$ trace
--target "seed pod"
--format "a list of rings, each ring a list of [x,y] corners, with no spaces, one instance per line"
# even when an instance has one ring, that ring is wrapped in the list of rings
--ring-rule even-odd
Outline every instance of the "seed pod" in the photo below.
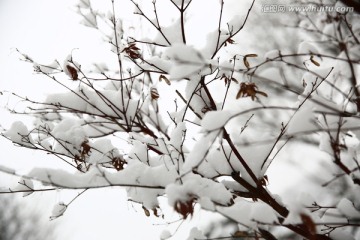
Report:
[[[310,60],[314,65],[319,66],[320,66],[320,62],[319,64],[318,62],[314,60],[314,56],[312,55],[310,58]]]
[[[150,90],[151,97],[153,100],[157,100],[159,98],[159,94],[157,90],[157,89],[152,87]]]
[[[159,78],[160,83],[163,79],[168,85],[171,85],[171,83],[169,79],[165,76],[164,75],[160,75]]]
[[[150,215],[150,211],[146,208],[143,206],[142,207],[146,216],[149,217]]]

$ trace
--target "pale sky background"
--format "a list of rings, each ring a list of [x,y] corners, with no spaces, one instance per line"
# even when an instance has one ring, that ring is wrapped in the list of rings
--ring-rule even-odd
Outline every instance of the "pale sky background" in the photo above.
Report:
[[[69,7],[76,2],[73,0],[0,0],[0,91],[7,90],[23,96],[29,96],[40,99],[50,92],[58,90],[56,85],[48,80],[34,73],[31,65],[20,61],[15,47],[42,63],[49,63],[56,58],[61,60],[70,53],[72,49],[77,48],[83,53],[87,51],[93,55],[100,43],[100,39],[78,23],[80,19]],[[56,225],[56,231],[59,239],[73,240],[78,239],[94,240],[99,239],[149,239],[159,239],[159,234],[165,226],[153,226],[154,223],[161,222],[157,219],[145,217],[141,208],[125,201],[125,193],[119,189],[90,190],[70,205],[64,216],[54,221],[47,221],[53,205],[60,201],[68,202],[77,192],[70,194],[65,191],[42,193],[35,193],[26,198],[20,200],[27,206],[39,210],[47,225]],[[0,137],[0,164],[15,168],[20,171],[26,171],[33,166],[44,166],[55,167],[56,165],[49,156],[32,151],[15,147],[10,142]],[[0,124],[7,129],[14,120],[23,119],[23,117],[10,115],[7,111],[0,109]],[[0,173],[0,187],[11,186],[19,179]],[[193,224],[202,226],[206,225],[207,214],[202,212],[193,218]],[[177,234],[173,239],[184,239],[190,228],[185,226],[180,228]],[[10,106],[21,105],[2,95],[0,99],[0,107],[4,106],[9,102]],[[277,179],[276,173],[271,179],[276,187],[278,183],[285,182],[283,178]],[[172,233],[178,224],[173,224],[170,229]],[[198,24],[203,24],[203,19],[199,15]],[[235,11],[241,6],[237,5],[231,11]],[[202,9],[203,15],[211,14]],[[281,168],[277,171],[289,171]],[[196,31],[191,35],[196,38]],[[203,25],[204,29],[210,25]],[[193,4],[199,4],[195,0]],[[217,21],[215,17],[211,19]]]

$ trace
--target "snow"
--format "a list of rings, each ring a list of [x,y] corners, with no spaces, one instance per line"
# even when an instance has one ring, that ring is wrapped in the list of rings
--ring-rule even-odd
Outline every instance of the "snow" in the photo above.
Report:
[[[78,6],[82,8],[88,8],[92,5],[90,5],[90,0],[82,0],[78,1],[79,6],[78,4]]]
[[[217,44],[217,37],[219,33],[218,30],[214,30],[214,31],[208,33],[206,37],[206,43],[202,50],[200,51],[208,58],[210,58],[217,49],[216,50]]]
[[[220,172],[221,173],[225,175],[227,174],[230,175],[232,171],[230,165],[226,162],[226,158],[230,156],[232,166],[236,169],[238,170],[240,169],[238,160],[232,155],[231,155],[231,151],[229,146],[228,145],[223,143],[223,146],[225,150],[225,152],[219,149],[215,148],[210,149],[209,153],[206,158],[206,161],[204,161],[197,167],[197,171],[202,174],[206,174],[209,177],[217,176]]]
[[[268,51],[265,55],[265,59],[274,59],[278,57],[279,57],[280,50],[276,49]]]
[[[234,64],[230,61],[223,61],[219,63],[221,64],[217,64],[219,68],[219,70],[216,75],[217,78],[222,78],[224,76],[228,78],[232,78],[230,77],[234,74],[232,70],[234,66]]]
[[[172,64],[170,60],[164,56],[163,55],[161,59],[159,56],[152,56],[146,59],[146,60],[149,64],[144,63],[143,62],[141,66],[146,69],[150,69],[149,70],[158,68],[164,71],[168,72],[172,66]],[[150,64],[152,65],[149,65]],[[155,66],[157,67],[154,67]]]
[[[36,72],[37,70],[38,68],[41,72],[49,74],[53,72],[56,68],[57,70],[59,66],[57,61],[55,59],[52,63],[45,65],[41,65],[37,63],[34,62],[33,66]]]
[[[87,105],[86,101],[82,100],[82,99],[81,95],[77,95],[71,92],[66,92],[68,93],[59,93],[49,94],[49,95],[45,101],[45,103],[53,104],[55,109],[55,106],[60,105],[64,107],[74,108],[75,109],[81,111],[85,111],[87,106]]]
[[[191,0],[172,0],[172,2],[174,2],[177,6],[181,7],[182,5],[183,3],[185,7],[190,1]]]
[[[118,157],[123,158],[118,149],[114,147],[110,139],[98,139],[90,145],[93,150],[92,150],[88,160],[86,161],[92,164],[98,164],[102,163],[111,162],[111,158]]]
[[[210,201],[224,205],[228,205],[232,198],[232,194],[220,183],[215,182],[209,179],[203,178],[197,175],[191,175],[191,174],[186,177],[182,178],[183,184],[179,185],[174,183],[167,185],[165,192],[168,197],[168,202],[170,206],[174,206],[177,201],[186,202],[191,196],[199,197],[206,207],[211,207],[208,202]]]
[[[85,17],[83,20],[82,19],[80,23],[87,27],[89,27],[96,28],[97,26],[96,15],[92,12],[88,12],[90,13],[85,14],[84,13]]]
[[[50,218],[51,220],[54,219],[55,219],[63,215],[65,212],[67,208],[67,204],[66,206],[63,202],[60,202],[58,203],[53,207],[52,214]]]
[[[354,206],[352,202],[345,198],[344,198],[340,200],[340,201],[337,205],[337,209],[348,218],[351,219],[355,219],[360,217],[360,211],[357,210]]]
[[[174,45],[177,43],[182,43],[181,27],[180,18],[179,18],[170,25],[161,28],[162,33],[165,35],[166,39],[164,37],[160,32],[157,32],[157,34],[154,40],[155,43],[165,45],[169,45],[169,43],[167,41],[167,39],[170,43],[170,45]]]
[[[265,158],[269,155],[269,154],[273,146],[273,143],[265,143],[267,144],[263,144],[255,146],[244,146],[240,148],[239,147],[239,152],[241,155],[246,161],[246,162],[254,174],[259,178],[263,177],[264,172],[265,174],[265,169],[262,169],[262,165],[263,165],[265,161],[270,162],[270,160]],[[239,168],[243,178],[247,180],[249,183],[253,183],[253,180],[242,165],[241,165],[237,168]]]
[[[176,128],[172,131],[170,139],[170,143],[175,149],[180,150],[183,141],[183,137],[186,131],[186,126],[184,122],[180,122],[182,123],[177,124]]]
[[[295,134],[299,132],[315,130],[319,127],[315,124],[315,118],[313,110],[311,109],[312,105],[303,105],[294,115],[290,121],[290,122],[287,128],[287,134],[291,135]]]
[[[305,41],[301,43],[300,44],[298,48],[298,53],[311,53],[315,54],[315,55],[319,53],[319,51],[317,47],[313,44],[306,41]],[[307,58],[309,58],[308,56]]]
[[[210,111],[206,113],[202,121],[201,120],[201,125],[205,131],[212,131],[220,129],[224,127],[226,127],[225,126],[233,116],[233,115],[230,111],[226,110],[220,110],[216,111]]]
[[[202,232],[197,228],[196,229],[195,227],[191,229],[190,231],[189,238],[188,236],[187,240],[205,239],[206,239],[206,238]]]
[[[11,191],[24,191],[23,193],[23,197],[25,197],[33,193],[34,186],[33,181],[28,179],[22,178],[21,178],[18,183],[15,187],[11,188]]]
[[[244,225],[252,229],[256,229],[257,225],[256,221],[265,222],[270,224],[278,222],[278,217],[274,210],[266,204],[260,201],[254,202],[249,201],[242,199],[236,199],[234,204],[229,207],[217,207],[218,211],[226,216],[242,225]]]
[[[219,130],[217,131],[213,131],[204,135],[201,139],[197,141],[193,149],[196,149],[196,151],[191,151],[187,157],[183,166],[183,172],[187,172],[200,165],[203,160],[207,157],[209,149],[211,148],[218,136],[220,132]]]
[[[162,231],[160,235],[160,240],[164,240],[168,239],[172,236],[169,230],[166,229]]]
[[[229,20],[227,24],[228,24],[230,30],[231,28],[232,32],[233,33],[234,33],[238,31],[242,26],[244,21],[244,16],[240,15],[236,15],[234,16]]]
[[[334,240],[355,240],[355,239],[350,232],[348,232],[342,229],[336,228],[330,233],[329,237]]]
[[[17,143],[24,146],[32,148],[34,142],[31,136],[29,135],[30,133],[28,129],[23,122],[19,121],[14,121],[16,122],[13,122],[10,128],[4,132],[4,136],[5,136],[15,143]]]
[[[133,146],[128,154],[131,159],[136,159],[142,162],[146,163],[148,160],[147,148],[146,144],[145,144],[138,140],[132,140],[132,144]]]
[[[169,72],[171,79],[179,79],[188,78],[195,74],[195,75],[199,73],[201,69],[205,66],[206,62],[200,52],[190,46],[185,45],[181,43],[176,43],[167,49],[164,57],[167,58],[172,59],[173,64]]]
[[[51,132],[52,136],[56,139],[56,141],[53,147],[54,151],[66,154],[77,155],[81,145],[87,140],[87,134],[81,126],[81,120],[69,119],[64,119],[64,120],[54,127],[54,128]]]

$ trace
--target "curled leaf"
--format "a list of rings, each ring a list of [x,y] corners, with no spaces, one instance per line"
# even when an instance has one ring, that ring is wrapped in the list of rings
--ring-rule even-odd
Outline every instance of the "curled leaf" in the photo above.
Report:
[[[256,57],[259,55],[255,54],[246,54],[243,58],[243,62],[246,68],[249,69],[250,67],[250,65],[247,59],[249,57]]]
[[[259,55],[255,54],[247,54],[243,57],[247,58],[250,57],[256,57]]]
[[[246,68],[249,69],[250,67],[250,65],[246,57],[244,57],[243,60],[243,62]]]

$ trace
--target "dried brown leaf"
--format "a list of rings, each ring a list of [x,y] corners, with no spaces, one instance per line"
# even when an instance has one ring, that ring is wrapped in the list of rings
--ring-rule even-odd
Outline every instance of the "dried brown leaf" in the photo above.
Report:
[[[66,65],[66,67],[68,71],[70,74],[72,80],[78,80],[78,75],[77,70],[73,67],[69,65]]]
[[[316,233],[316,226],[311,217],[306,214],[302,213],[303,214],[300,214],[301,219],[303,223],[307,228],[312,235],[315,235]]]

